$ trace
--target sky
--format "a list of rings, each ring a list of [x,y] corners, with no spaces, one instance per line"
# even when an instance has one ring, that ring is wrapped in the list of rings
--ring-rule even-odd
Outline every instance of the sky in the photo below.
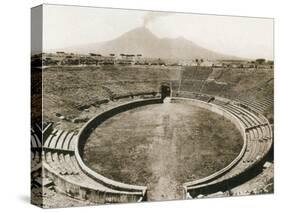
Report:
[[[259,58],[274,59],[274,20],[267,18],[254,18],[230,16],[206,15],[182,13],[155,12],[131,10],[109,9],[87,7],[61,6],[56,5],[44,5],[43,14],[43,50],[57,49],[85,44],[100,42],[114,39],[126,32],[145,25],[152,33],[161,38],[174,38],[183,37],[188,40],[192,41],[198,45],[217,52],[240,57],[252,59]]]

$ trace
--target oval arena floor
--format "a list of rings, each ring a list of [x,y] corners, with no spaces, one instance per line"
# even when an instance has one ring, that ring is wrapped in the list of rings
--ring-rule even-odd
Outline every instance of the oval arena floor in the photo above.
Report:
[[[84,162],[95,171],[113,180],[139,185],[148,185],[147,196],[149,200],[179,199],[183,198],[183,183],[205,177],[227,166],[239,153],[243,144],[243,140],[239,132],[231,122],[217,114],[202,108],[183,103],[166,103],[143,106],[119,114],[108,119],[92,132],[84,148]]]

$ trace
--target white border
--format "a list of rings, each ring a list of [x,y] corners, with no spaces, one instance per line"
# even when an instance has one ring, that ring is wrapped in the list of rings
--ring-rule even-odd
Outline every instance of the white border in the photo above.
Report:
[[[281,27],[280,22],[281,17],[280,12],[280,1],[274,0],[234,0],[230,1],[222,0],[141,0],[137,1],[129,0],[51,0],[47,1],[39,0],[27,1],[19,0],[1,1],[1,19],[1,75],[0,80],[1,104],[1,152],[0,156],[1,170],[0,178],[1,186],[0,198],[1,202],[0,207],[0,211],[11,210],[32,211],[39,210],[28,203],[29,199],[29,125],[30,121],[29,114],[30,97],[29,99],[30,73],[29,69],[30,49],[30,8],[42,3],[53,3],[91,6],[125,8],[168,11],[174,11],[231,15],[266,17],[275,17],[275,23],[275,114],[275,147],[276,153],[278,153],[280,148],[280,144],[279,140],[281,131],[278,132],[281,119],[280,102],[281,89],[280,82],[280,40],[281,35],[280,31]],[[100,211],[116,211],[121,210],[125,212],[134,211],[134,212],[150,210],[155,211],[225,211],[229,212],[236,211],[276,211],[279,205],[280,193],[280,186],[278,178],[280,178],[280,154],[276,154],[275,157],[275,194],[245,197],[226,198],[163,202],[151,203],[127,204],[104,206],[65,209],[65,210]],[[55,209],[52,211],[58,211],[63,209]]]

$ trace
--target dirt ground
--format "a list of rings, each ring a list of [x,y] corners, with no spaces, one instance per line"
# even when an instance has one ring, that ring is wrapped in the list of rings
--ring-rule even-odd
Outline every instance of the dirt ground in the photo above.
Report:
[[[229,121],[216,114],[204,109],[179,103],[163,103],[165,104],[149,105],[134,109],[117,115],[109,119],[99,126],[89,138],[84,150],[84,160],[90,167],[99,173],[109,178],[122,182],[148,186],[148,200],[165,200],[178,199],[182,198],[182,184],[188,181],[201,178],[215,172],[229,164],[239,153],[242,147],[243,140],[240,134],[234,125]]]

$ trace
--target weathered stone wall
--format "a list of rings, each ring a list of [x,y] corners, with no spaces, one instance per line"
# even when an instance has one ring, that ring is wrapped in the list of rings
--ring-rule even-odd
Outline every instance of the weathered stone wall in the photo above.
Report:
[[[88,200],[94,203],[100,203],[98,204],[108,203],[119,203],[136,202],[141,201],[144,197],[143,193],[141,192],[125,192],[102,190],[90,187],[91,186],[82,186],[64,177],[57,174],[57,173],[53,172],[51,168],[48,168],[48,166],[44,166],[44,175],[53,181],[56,186],[57,191],[65,194],[71,197],[83,200]]]

